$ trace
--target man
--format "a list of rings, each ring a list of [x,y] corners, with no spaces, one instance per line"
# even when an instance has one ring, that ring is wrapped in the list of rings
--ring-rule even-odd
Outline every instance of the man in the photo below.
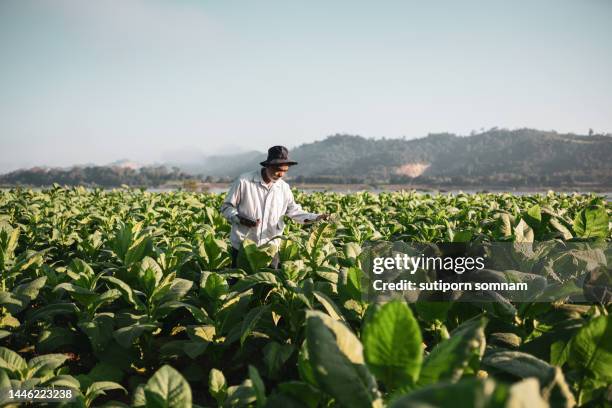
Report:
[[[288,184],[282,179],[291,166],[299,164],[289,159],[287,147],[279,146],[273,146],[268,151],[268,158],[261,163],[262,169],[240,175],[232,184],[221,208],[222,213],[232,226],[230,237],[231,245],[232,267],[236,267],[238,251],[243,241],[248,238],[253,241],[259,246],[269,243],[279,246],[279,237],[283,232],[284,228],[283,216],[287,216],[300,223],[307,223],[329,218],[327,214],[316,214],[303,211],[300,205],[295,202],[293,195]],[[278,267],[278,256],[275,256],[272,265],[273,269]]]

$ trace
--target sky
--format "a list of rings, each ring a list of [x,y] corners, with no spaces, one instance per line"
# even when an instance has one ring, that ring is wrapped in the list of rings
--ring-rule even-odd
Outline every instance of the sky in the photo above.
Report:
[[[39,165],[58,166],[87,163],[105,164],[124,157],[142,163],[196,159],[202,155],[251,150],[264,151],[275,143],[293,147],[341,132],[377,138],[420,137],[441,131],[464,135],[490,127],[529,128],[586,134],[590,128],[599,133],[612,132],[612,0],[515,0],[351,1],[113,0],[0,0],[0,172]]]

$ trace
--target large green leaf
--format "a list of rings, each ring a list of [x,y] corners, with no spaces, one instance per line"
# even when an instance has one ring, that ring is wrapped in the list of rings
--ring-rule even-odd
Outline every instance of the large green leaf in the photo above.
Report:
[[[49,372],[54,370],[62,365],[68,358],[68,356],[64,354],[49,354],[45,355],[39,356],[33,358],[28,361],[28,367],[32,372],[32,377],[42,376]]]
[[[309,358],[316,380],[325,392],[334,397],[339,405],[351,407],[371,407],[378,398],[378,393],[374,377],[370,373],[363,359],[362,345],[354,334],[342,323],[334,320],[320,312],[308,312],[306,332]]]
[[[79,311],[78,307],[73,303],[53,303],[48,305],[47,305],[40,308],[27,315],[27,319],[30,323],[35,321],[40,320],[50,319],[57,315],[66,315],[73,314]]]
[[[336,304],[328,296],[321,292],[317,291],[313,291],[313,295],[323,306],[326,311],[333,319],[347,322],[340,310]]]
[[[149,379],[142,390],[144,395],[144,401],[142,401],[142,394],[134,401],[133,406],[145,406],[148,408],[190,408],[192,405],[192,393],[189,384],[180,373],[169,365],[164,365]]]
[[[10,372],[14,372],[25,369],[27,365],[26,361],[17,353],[9,349],[4,347],[0,347],[0,368],[4,368],[10,371]]]
[[[602,385],[612,384],[612,315],[595,317],[579,330],[571,342],[568,361],[570,365],[581,370],[582,375],[587,377]]]
[[[26,283],[21,284],[15,287],[12,292],[16,295],[26,297],[30,302],[37,298],[39,292],[44,286],[47,280],[47,276],[43,276]]]
[[[275,274],[271,272],[260,272],[250,275],[242,279],[230,288],[234,292],[243,292],[258,284],[267,284],[275,286],[279,284],[279,282]]]
[[[238,262],[238,267],[244,269],[247,273],[252,274],[259,272],[261,269],[269,266],[272,260],[274,253],[274,248],[270,246],[258,247],[252,240],[245,239],[242,244],[242,246],[239,251],[237,262]]]
[[[106,391],[121,390],[127,394],[127,390],[119,384],[111,381],[99,381],[91,384],[87,389],[85,394],[86,396],[86,402],[89,406],[97,397],[106,395]]]
[[[421,332],[418,324],[411,311],[405,303],[399,301],[395,301],[386,304],[376,311],[364,327],[362,337],[365,360],[369,367],[379,380],[383,381],[389,390],[414,383],[417,379],[420,371],[423,353]]]
[[[451,337],[436,345],[430,353],[424,360],[418,383],[421,385],[431,384],[441,380],[448,379],[456,380],[461,377],[464,367],[471,361],[475,359],[479,359],[484,351],[485,343],[484,328],[487,322],[486,318],[478,318],[466,322],[461,325],[451,333]]]
[[[504,386],[497,386],[493,380],[464,379],[457,383],[442,382],[422,388],[405,396],[396,399],[390,404],[390,408],[434,408],[457,407],[500,408],[506,407],[506,401],[508,398],[508,389]],[[522,405],[518,404],[511,407],[525,407],[533,405]],[[544,408],[545,406],[539,405],[538,408]]]
[[[125,255],[124,260],[124,264],[128,266],[140,261],[152,252],[153,242],[150,236],[141,236],[132,243],[129,248]]]
[[[536,379],[531,378],[514,384],[510,387],[503,384],[497,384],[492,380],[464,379],[457,383],[441,382],[421,389],[393,401],[389,408],[435,408],[458,407],[499,408],[516,408],[520,407],[539,408],[549,408],[548,404],[540,394],[539,385]]]
[[[220,298],[224,295],[229,291],[229,287],[226,279],[217,273],[211,272],[203,272],[201,277],[200,284],[200,294],[211,300],[216,300]]]
[[[590,206],[585,208],[578,213],[574,219],[573,228],[576,235],[582,238],[607,238],[608,235],[609,221],[607,212],[605,208],[598,206]]]
[[[526,353],[514,351],[501,351],[489,354],[484,357],[482,363],[488,372],[495,375],[506,373],[518,378],[524,379],[532,377],[537,378],[542,388],[542,393],[546,400],[554,406],[558,406],[571,407],[575,405],[575,400],[560,368],[552,366],[546,362]]]
[[[144,305],[130,286],[126,283],[119,279],[115,277],[109,276],[103,276],[100,278],[106,281],[115,286],[121,293],[124,299],[128,302],[135,307],[136,310],[144,310]]]

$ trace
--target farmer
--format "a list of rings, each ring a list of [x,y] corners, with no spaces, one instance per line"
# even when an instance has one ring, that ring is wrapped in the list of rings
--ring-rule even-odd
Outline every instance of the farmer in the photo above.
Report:
[[[273,146],[268,151],[268,156],[266,160],[260,163],[262,168],[239,176],[232,184],[221,208],[222,215],[232,224],[230,238],[231,246],[232,267],[236,267],[238,252],[244,239],[248,238],[253,241],[259,246],[269,243],[278,247],[280,243],[278,237],[283,234],[284,227],[283,216],[287,216],[300,223],[307,223],[329,218],[327,214],[317,214],[306,212],[295,201],[289,185],[282,178],[287,172],[290,166],[297,165],[297,162],[290,160],[288,156],[288,149],[283,146]],[[276,253],[271,266],[276,269],[279,261]]]

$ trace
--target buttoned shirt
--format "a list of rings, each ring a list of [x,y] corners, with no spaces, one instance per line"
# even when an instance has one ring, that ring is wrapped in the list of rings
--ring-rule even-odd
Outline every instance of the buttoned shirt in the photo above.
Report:
[[[280,241],[277,237],[281,236],[285,227],[283,219],[285,215],[300,223],[308,221],[314,221],[318,215],[304,211],[300,205],[295,202],[293,194],[288,184],[284,180],[279,179],[272,183],[266,184],[261,175],[261,170],[243,174],[234,181],[221,207],[222,215],[232,224],[230,239],[233,247],[239,249],[243,240],[247,238],[253,241],[259,246],[268,243],[278,245]],[[250,227],[240,224],[238,214],[254,220],[260,220],[260,224],[255,227]]]

